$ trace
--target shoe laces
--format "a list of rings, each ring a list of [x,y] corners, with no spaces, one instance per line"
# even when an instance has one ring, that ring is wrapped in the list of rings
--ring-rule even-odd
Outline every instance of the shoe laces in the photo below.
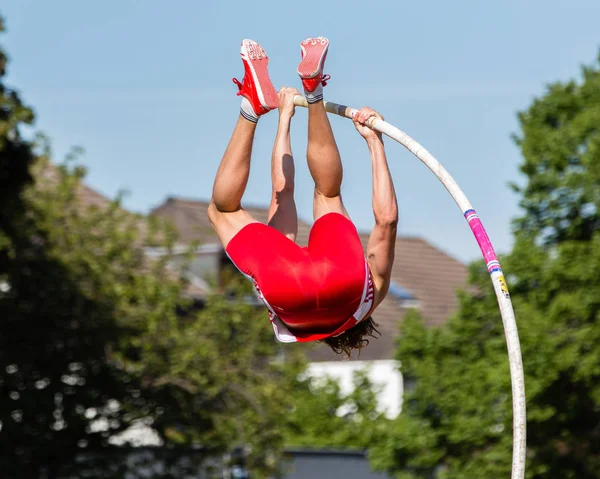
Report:
[[[237,96],[239,96],[242,94],[241,91],[243,87],[242,83],[238,80],[236,78],[232,78],[232,82],[237,85],[238,89]]]
[[[322,86],[326,86],[328,81],[331,79],[331,75],[327,74],[324,74],[322,77],[321,82]]]

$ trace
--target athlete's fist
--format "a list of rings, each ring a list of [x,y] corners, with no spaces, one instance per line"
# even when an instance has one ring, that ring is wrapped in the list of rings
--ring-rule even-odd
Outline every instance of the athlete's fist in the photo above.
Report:
[[[290,117],[294,115],[295,111],[294,97],[297,95],[300,95],[299,91],[294,88],[288,87],[283,87],[278,91],[279,104],[279,108],[280,116],[288,116]]]
[[[381,115],[371,108],[369,107],[362,107],[358,112],[353,118],[353,122],[357,130],[365,140],[372,138],[377,138],[381,139],[381,133],[374,130],[368,126],[369,122],[371,118],[375,118],[384,119]]]

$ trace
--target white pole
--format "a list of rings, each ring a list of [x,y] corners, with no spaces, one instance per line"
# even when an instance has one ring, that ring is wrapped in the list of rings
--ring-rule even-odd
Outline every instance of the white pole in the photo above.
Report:
[[[526,401],[522,358],[517,326],[511,300],[505,279],[497,257],[487,234],[479,218],[466,196],[449,173],[434,156],[416,141],[404,132],[381,119],[374,118],[368,122],[370,127],[386,135],[404,146],[428,167],[442,183],[456,202],[468,223],[478,243],[490,274],[497,298],[503,322],[508,351],[512,389],[513,413],[513,440],[512,479],[524,479],[525,469],[526,441]],[[324,102],[327,112],[352,119],[358,110],[342,105],[330,102]],[[297,106],[308,107],[306,99],[301,96],[296,96],[294,100]]]

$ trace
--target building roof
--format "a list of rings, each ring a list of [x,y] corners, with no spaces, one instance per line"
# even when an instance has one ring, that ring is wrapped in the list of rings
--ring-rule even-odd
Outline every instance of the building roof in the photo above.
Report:
[[[208,218],[208,201],[189,199],[174,197],[169,197],[165,202],[151,211],[152,215],[166,220],[172,223],[175,227],[179,235],[179,241],[186,244],[195,241],[206,244],[220,244],[210,225]],[[308,242],[308,237],[310,229],[310,225],[299,218],[298,225],[297,243],[305,246]],[[266,222],[268,215],[268,209],[254,206],[244,206],[244,209],[247,211],[259,221]]]
[[[399,325],[407,310],[407,306],[414,305],[415,300],[428,326],[442,325],[457,308],[457,290],[466,285],[467,275],[466,266],[421,238],[398,236],[396,243],[396,257],[392,273],[392,281],[406,293],[410,294],[414,299],[408,305],[402,296],[389,294],[373,315],[381,335],[362,351],[360,360],[388,359],[392,358]],[[206,244],[219,244],[218,240],[209,224],[207,211],[208,201],[170,197],[150,213],[172,223],[179,234],[179,242],[186,243],[194,241]],[[314,361],[327,361],[339,358],[324,345],[318,345],[309,352],[309,358]],[[311,224],[299,219],[297,241],[302,247],[307,244]],[[268,211],[265,207],[244,207],[259,221],[266,222]],[[369,237],[369,231],[359,234],[365,248]]]
[[[111,207],[111,200],[86,184],[82,182],[77,184],[75,191],[79,207],[86,208],[94,207],[101,209],[105,209]],[[39,171],[40,180],[50,187],[54,187],[59,181],[59,172],[55,164],[48,162],[43,164]],[[184,291],[185,295],[192,298],[197,298],[205,296],[208,292],[204,284],[196,278],[185,278],[189,280],[186,285]],[[135,223],[141,238],[145,237],[147,230],[146,222],[138,216],[125,210],[121,210]],[[167,274],[171,275],[172,279],[180,275],[174,270],[167,270]],[[141,239],[139,246],[143,246],[143,239]],[[148,259],[152,260],[152,256],[146,255]]]

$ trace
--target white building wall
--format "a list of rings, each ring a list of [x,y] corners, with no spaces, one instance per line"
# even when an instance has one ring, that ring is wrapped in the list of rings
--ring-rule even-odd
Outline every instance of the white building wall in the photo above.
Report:
[[[402,407],[403,381],[398,362],[393,360],[379,360],[375,361],[352,361],[318,362],[310,363],[306,373],[312,377],[329,377],[339,382],[342,394],[350,394],[353,389],[353,376],[356,371],[366,369],[368,370],[368,375],[373,384],[379,385],[383,388],[378,398],[380,411],[384,412],[388,418],[396,418],[400,412]]]

